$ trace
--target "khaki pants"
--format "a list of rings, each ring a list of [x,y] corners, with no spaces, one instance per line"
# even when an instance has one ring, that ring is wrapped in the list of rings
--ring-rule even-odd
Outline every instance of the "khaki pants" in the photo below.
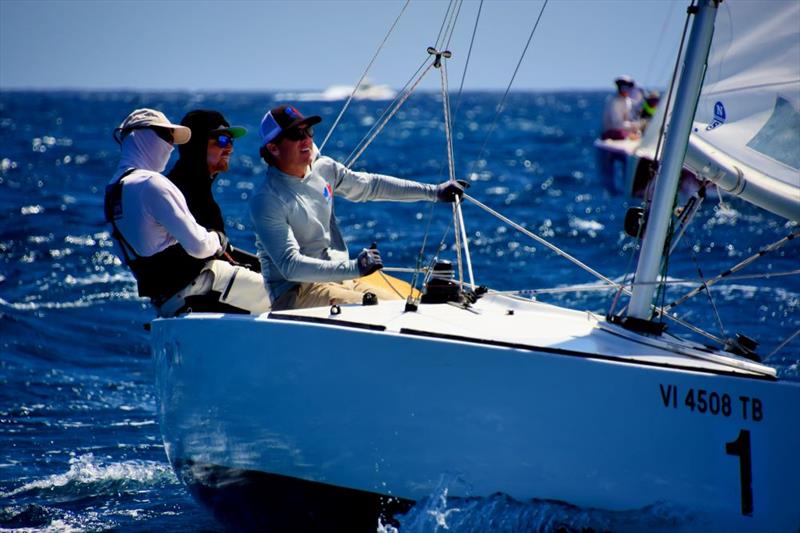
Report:
[[[372,292],[378,297],[378,301],[403,300],[409,295],[410,284],[391,276],[377,272],[371,275],[353,280],[347,280],[339,282],[317,282],[301,283],[294,289],[280,296],[273,304],[273,310],[296,309],[326,306],[334,304],[362,304],[364,292]]]
[[[217,260],[212,260],[207,262],[200,274],[186,287],[167,300],[158,309],[160,317],[174,316],[185,304],[185,299],[190,296],[203,295],[213,291],[220,294],[219,302],[248,311],[253,315],[259,315],[271,309],[270,304],[262,275],[241,266],[235,266],[225,261]]]

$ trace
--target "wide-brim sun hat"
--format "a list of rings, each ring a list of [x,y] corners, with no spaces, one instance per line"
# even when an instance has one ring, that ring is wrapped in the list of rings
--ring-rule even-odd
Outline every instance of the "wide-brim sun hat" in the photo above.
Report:
[[[118,130],[124,133],[129,130],[146,128],[151,127],[162,127],[172,130],[173,143],[177,145],[184,144],[191,138],[191,132],[190,128],[177,124],[171,123],[163,113],[154,109],[144,108],[133,110],[120,125]]]

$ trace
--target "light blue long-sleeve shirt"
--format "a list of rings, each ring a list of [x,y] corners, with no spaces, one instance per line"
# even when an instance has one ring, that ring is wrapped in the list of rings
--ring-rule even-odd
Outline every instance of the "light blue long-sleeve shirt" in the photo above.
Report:
[[[341,164],[327,157],[320,157],[312,163],[309,171],[302,179],[282,172],[275,167],[269,167],[264,183],[251,199],[250,210],[255,232],[257,250],[266,284],[273,301],[300,282],[340,281],[360,277],[355,259],[350,259],[347,248],[335,219],[333,208],[334,196],[341,196],[352,201],[390,200],[405,201],[436,201],[436,186],[405,180],[383,175],[351,171]]]

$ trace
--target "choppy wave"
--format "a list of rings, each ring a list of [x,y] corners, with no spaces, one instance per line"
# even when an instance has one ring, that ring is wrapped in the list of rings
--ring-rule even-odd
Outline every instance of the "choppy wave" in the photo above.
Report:
[[[443,488],[418,503],[405,515],[397,517],[399,528],[381,523],[378,528],[379,533],[425,533],[435,531],[466,531],[504,533],[528,532],[549,533],[563,533],[597,531],[632,532],[644,531],[659,532],[702,530],[705,524],[701,515],[697,512],[664,503],[652,505],[639,509],[623,511],[612,511],[583,508],[562,502],[550,500],[536,500],[521,502],[501,493],[482,498],[449,498],[447,488]]]

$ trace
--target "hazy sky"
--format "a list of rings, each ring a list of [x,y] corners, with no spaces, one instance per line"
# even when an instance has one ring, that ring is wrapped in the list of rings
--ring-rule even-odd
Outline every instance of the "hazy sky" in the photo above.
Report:
[[[345,1],[141,0],[0,0],[0,89],[23,88],[158,89],[221,90],[320,89],[333,84],[355,84],[403,6],[406,0]],[[689,0],[550,0],[515,82],[514,89],[610,88],[613,77],[626,72],[646,86],[666,85]],[[544,0],[485,0],[465,86],[471,89],[506,88]],[[449,3],[441,0],[412,0],[370,73],[372,81],[402,88],[426,56],[425,48],[435,42]],[[464,1],[450,46],[454,55],[448,66],[451,87],[458,88],[480,2],[476,0]],[[438,76],[429,75],[422,88],[433,89],[439,86]]]

